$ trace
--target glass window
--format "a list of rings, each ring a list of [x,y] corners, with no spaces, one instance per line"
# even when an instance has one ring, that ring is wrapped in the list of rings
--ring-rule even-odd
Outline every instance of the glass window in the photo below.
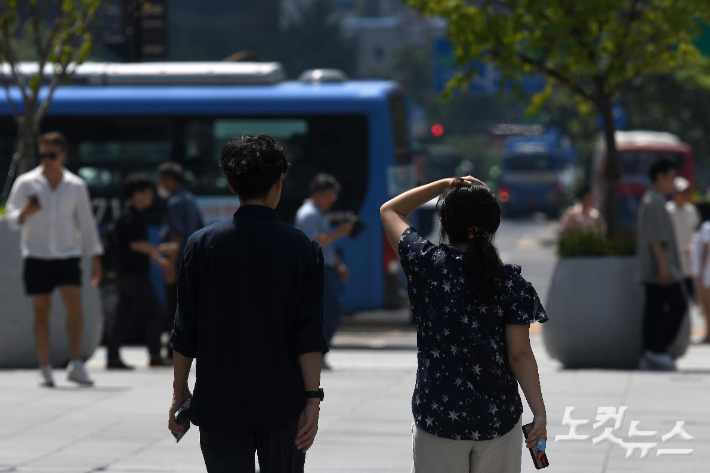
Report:
[[[245,134],[267,134],[278,140],[284,148],[293,167],[286,173],[278,212],[284,221],[291,223],[297,210],[307,197],[310,180],[319,172],[325,172],[333,175],[340,181],[343,191],[333,210],[358,212],[363,200],[367,184],[368,162],[368,144],[367,121],[363,116],[336,116],[225,118],[188,120],[185,126],[185,163],[188,186],[198,195],[224,194],[229,191],[227,181],[217,164],[222,149],[228,141]]]
[[[542,155],[523,155],[521,156],[513,156],[509,157],[505,160],[503,165],[505,170],[510,171],[552,171],[556,170],[556,164],[555,160],[552,156]]]
[[[650,180],[649,172],[651,164],[656,160],[661,158],[665,158],[675,162],[680,170],[684,164],[684,156],[682,153],[662,151],[646,150],[628,150],[619,152],[620,161],[624,178],[638,181],[649,182]]]

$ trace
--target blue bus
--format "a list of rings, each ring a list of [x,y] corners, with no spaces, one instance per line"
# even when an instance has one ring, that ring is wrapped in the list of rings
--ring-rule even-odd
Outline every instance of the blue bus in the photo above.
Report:
[[[572,165],[575,155],[570,140],[555,129],[548,129],[544,134],[519,136],[508,139],[501,164],[501,173],[499,177],[498,196],[505,214],[509,216],[526,213],[541,212],[553,218],[558,217],[565,202],[565,183],[571,179],[564,179],[572,170]]]
[[[195,194],[207,225],[231,216],[239,204],[217,164],[221,149],[229,139],[245,134],[269,134],[281,142],[293,165],[285,177],[282,198],[277,210],[284,221],[292,224],[296,211],[307,196],[308,183],[317,172],[329,172],[341,182],[343,191],[332,211],[336,220],[356,214],[367,227],[358,237],[339,240],[335,246],[352,273],[342,298],[346,311],[367,310],[398,305],[401,268],[396,254],[389,248],[380,223],[379,206],[391,196],[412,186],[413,176],[405,97],[396,83],[382,80],[351,81],[332,71],[317,71],[305,74],[297,81],[284,81],[280,65],[273,63],[173,63],[150,63],[142,64],[86,64],[81,66],[70,83],[57,88],[42,129],[64,132],[69,143],[66,167],[87,181],[99,226],[109,223],[120,212],[122,179],[132,171],[152,172],[160,162],[176,161],[186,169],[186,187]],[[0,175],[6,176],[16,131],[7,100],[0,97]],[[156,205],[152,236],[157,239],[161,203]]]

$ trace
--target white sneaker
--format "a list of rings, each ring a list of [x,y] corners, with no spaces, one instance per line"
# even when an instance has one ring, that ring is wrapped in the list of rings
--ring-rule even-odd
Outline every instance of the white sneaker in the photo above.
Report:
[[[675,361],[669,354],[665,353],[660,353],[646,350],[643,355],[644,358],[654,365],[659,369],[669,371],[676,371],[676,366]]]
[[[40,370],[38,380],[38,385],[41,387],[53,387],[55,386],[53,378],[52,369],[52,365],[45,365],[40,367]]]
[[[85,386],[92,386],[95,382],[89,378],[81,362],[70,362],[70,363],[67,369],[67,379],[69,380]]]

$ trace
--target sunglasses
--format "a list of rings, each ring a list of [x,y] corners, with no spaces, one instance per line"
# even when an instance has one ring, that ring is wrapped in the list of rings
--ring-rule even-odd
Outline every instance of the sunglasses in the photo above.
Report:
[[[59,154],[55,153],[41,153],[43,154],[39,154],[39,158],[42,159],[48,159],[53,160],[57,158]]]

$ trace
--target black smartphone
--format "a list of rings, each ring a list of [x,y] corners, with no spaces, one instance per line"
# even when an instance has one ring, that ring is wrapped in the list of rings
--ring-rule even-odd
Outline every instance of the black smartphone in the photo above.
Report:
[[[351,232],[349,236],[352,238],[356,238],[358,236],[365,230],[366,226],[357,216],[353,216],[351,220],[352,224],[353,222],[353,227]]]
[[[535,446],[529,449],[534,465],[537,470],[547,467],[549,463],[545,453],[539,458],[537,456],[540,450]],[[522,426],[523,433],[526,440],[528,438],[528,434],[533,428],[533,423]]]
[[[187,399],[175,413],[174,418],[175,422],[179,424],[184,425],[184,429],[178,433],[176,439],[176,443],[180,441],[185,434],[190,428],[191,424],[189,418],[189,411],[191,400]]]
[[[28,199],[31,203],[31,204],[36,206],[37,205],[39,204],[39,200],[37,195],[35,194],[31,194]]]

